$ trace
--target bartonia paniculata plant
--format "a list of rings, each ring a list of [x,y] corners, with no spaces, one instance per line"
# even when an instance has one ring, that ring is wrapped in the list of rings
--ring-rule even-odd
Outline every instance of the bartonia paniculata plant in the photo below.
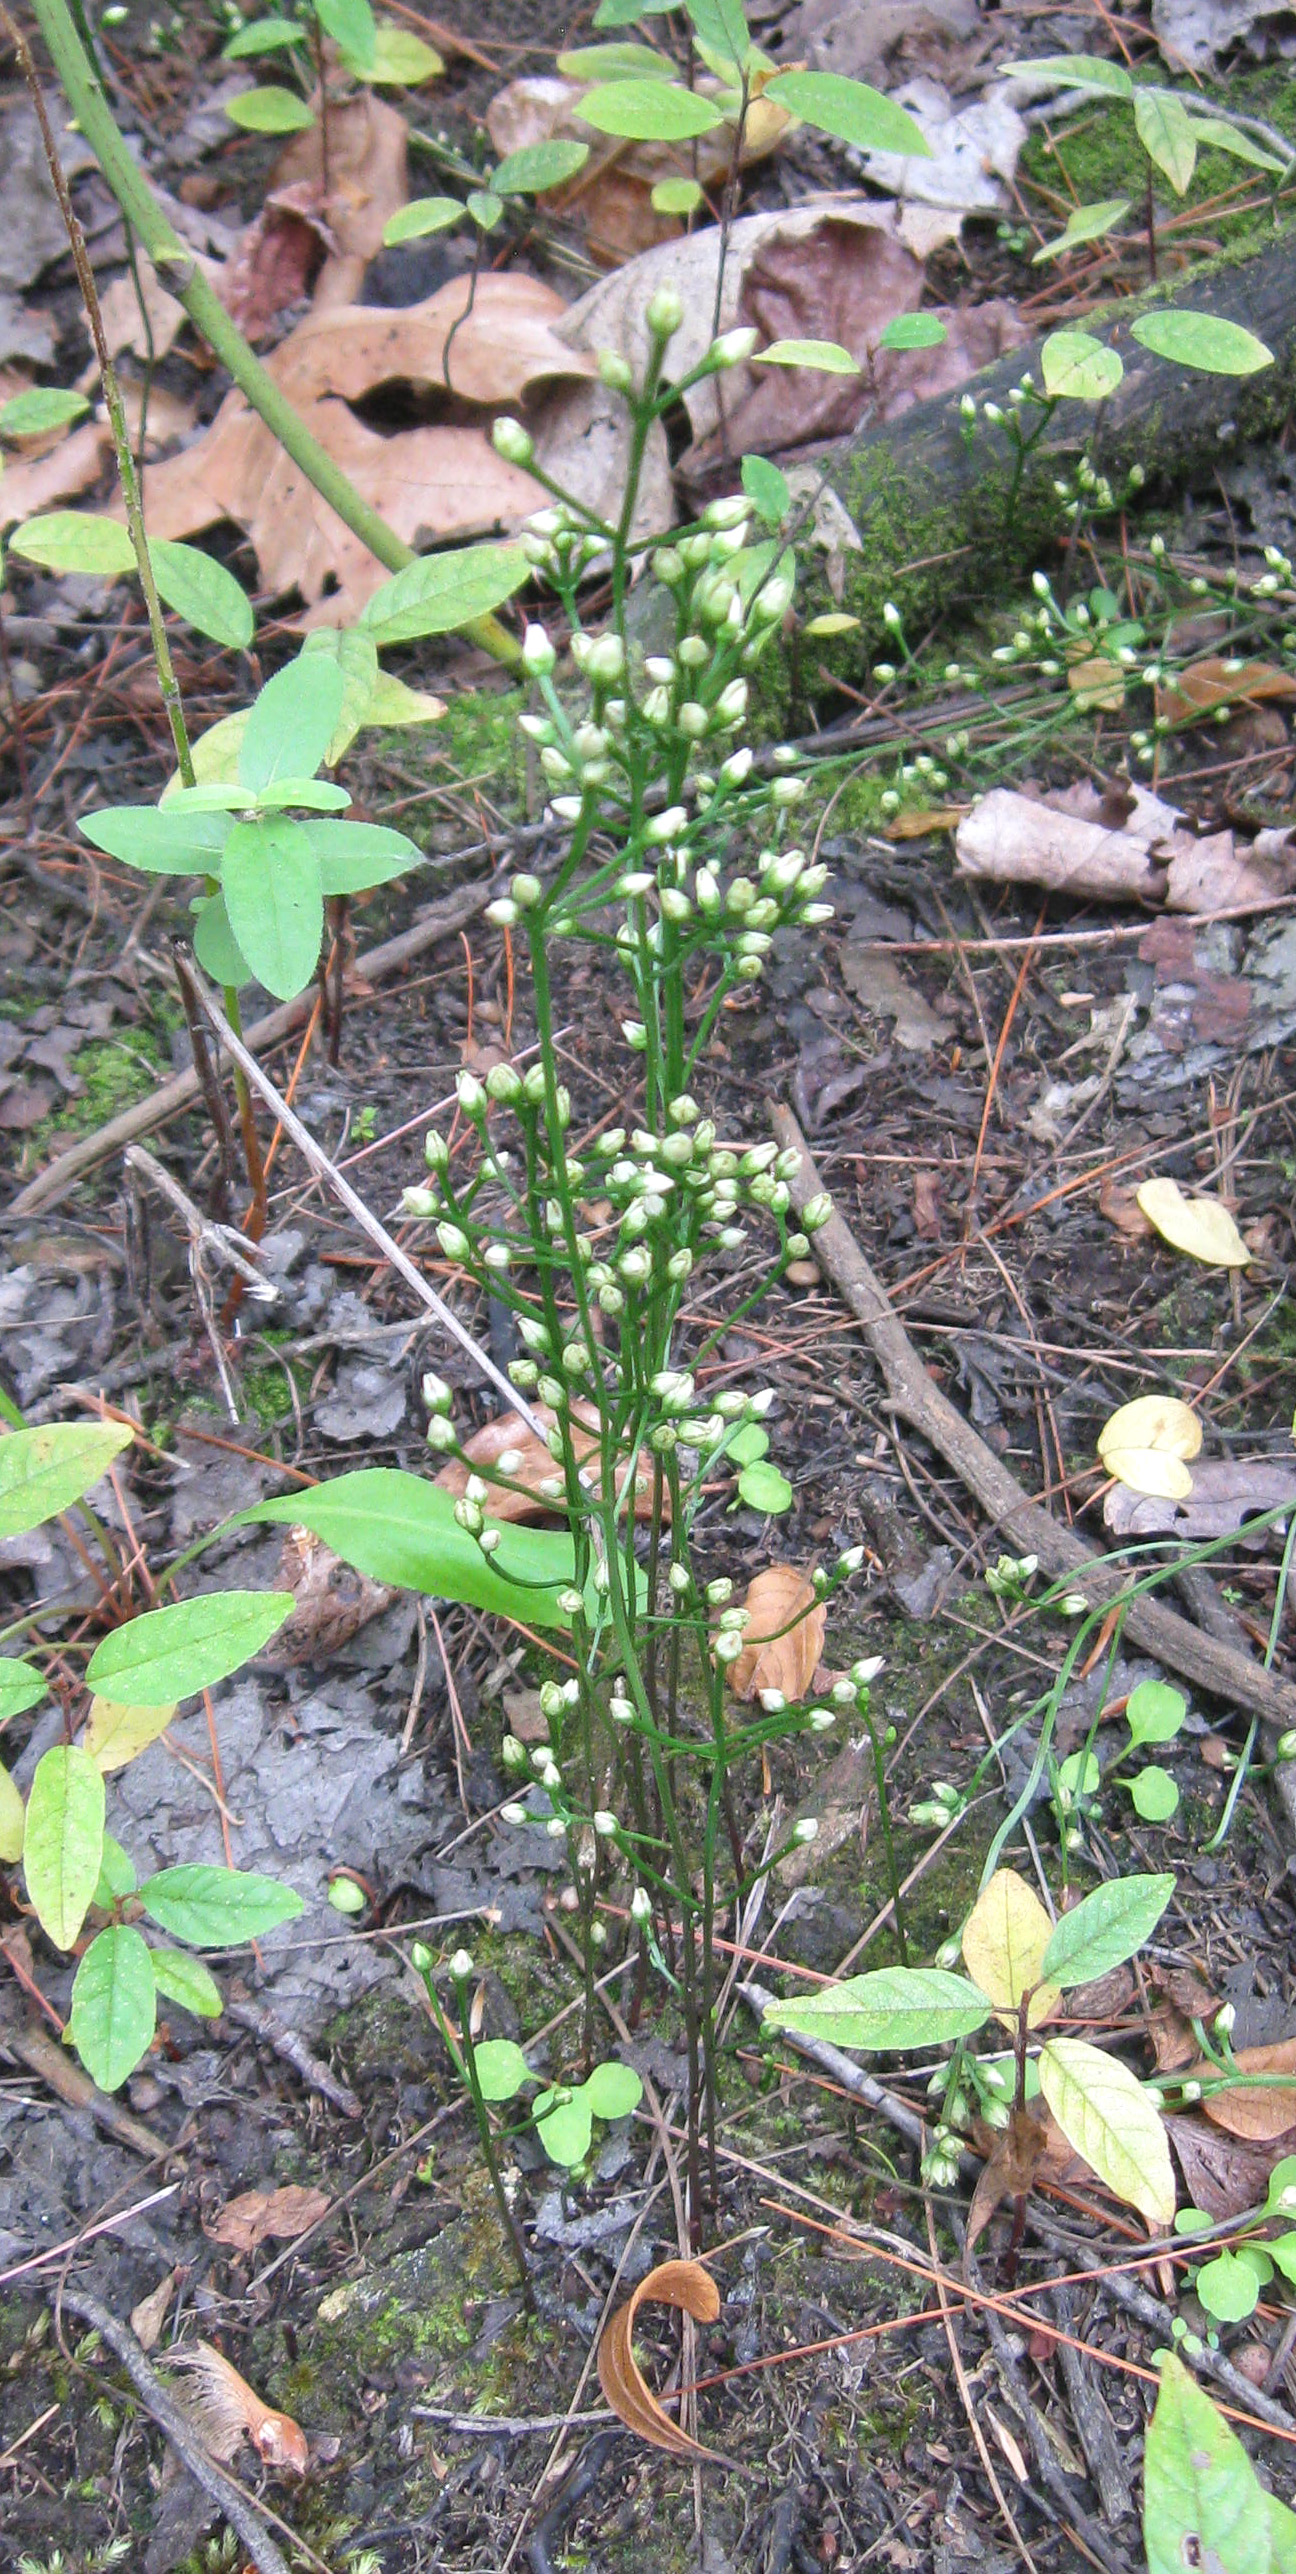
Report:
[[[547,1496],[569,1524],[575,1564],[566,1594],[575,1670],[540,1691],[551,1734],[525,1798],[504,1809],[508,1821],[536,1820],[570,1850],[589,2001],[606,1929],[600,1902],[613,1865],[633,1869],[632,1927],[680,1992],[691,2064],[690,2179],[698,2213],[702,2113],[715,2120],[715,1925],[813,1822],[773,1849],[745,1851],[729,1773],[772,1741],[837,1722],[865,1684],[838,1684],[832,1709],[792,1707],[773,1689],[735,1725],[725,1675],[742,1651],[747,1614],[696,1562],[694,1536],[704,1493],[736,1431],[769,1411],[773,1390],[705,1392],[705,1368],[718,1340],[806,1250],[830,1205],[812,1199],[795,1229],[788,1190],[798,1157],[722,1137],[691,1088],[725,1004],[758,982],[777,931],[827,920],[825,874],[790,838],[804,788],[792,750],[775,750],[766,777],[741,741],[752,673],[773,643],[793,594],[794,557],[778,537],[755,543],[745,497],[712,503],[697,526],[660,543],[631,535],[647,432],[681,388],[663,383],[663,356],[682,315],[678,296],[664,290],[648,308],[650,357],[642,384],[616,356],[601,371],[629,406],[631,469],[615,529],[559,492],[523,540],[535,571],[554,588],[571,628],[570,680],[542,626],[529,627],[523,650],[537,705],[520,719],[538,749],[567,847],[550,879],[520,873],[490,916],[526,941],[537,1044],[534,1064],[460,1075],[457,1096],[478,1148],[467,1166],[437,1131],[427,1136],[428,1186],[407,1192],[406,1210],[432,1224],[444,1257],[513,1315],[523,1350],[509,1374],[546,1429],[554,1470]],[[599,1132],[573,1155],[570,1096],[560,1078],[552,981],[556,949],[577,942],[608,951],[627,980],[624,1034],[642,1077],[641,1123]],[[522,1453],[508,1449],[470,1476],[455,1517],[487,1556],[501,1546],[491,1497],[516,1488]],[[638,660],[626,622],[631,571],[642,554],[674,608],[671,648]],[[702,1271],[741,1263],[741,1284],[712,1331],[688,1314]],[[577,584],[595,556],[610,559],[612,620],[598,637],[582,627]],[[448,1456],[460,1449],[447,1387],[429,1377],[430,1443]],[[690,381],[745,358],[756,335],[736,330],[714,344]],[[532,462],[526,431],[506,421],[495,437],[507,457]],[[825,1599],[860,1562],[854,1549],[813,1583]],[[762,1257],[748,1242],[752,1226],[773,1237]]]

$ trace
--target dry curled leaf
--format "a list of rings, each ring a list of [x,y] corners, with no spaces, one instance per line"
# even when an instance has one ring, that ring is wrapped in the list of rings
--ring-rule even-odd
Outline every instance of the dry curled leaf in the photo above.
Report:
[[[720,2293],[710,2273],[696,2261],[672,2260],[653,2268],[609,2319],[598,2344],[597,2361],[599,2380],[606,2400],[624,2425],[654,2447],[679,2457],[706,2458],[714,2455],[673,2422],[651,2393],[634,2357],[633,2336],[636,2317],[642,2303],[651,2302],[674,2306],[700,2322],[712,2322],[720,2315]]]
[[[331,2203],[327,2192],[302,2185],[285,2185],[270,2192],[251,2190],[226,2203],[211,2226],[206,2229],[209,2239],[241,2253],[253,2252],[268,2238],[293,2240],[305,2232],[326,2213]]]
[[[167,2272],[154,2290],[137,2304],[130,2314],[130,2325],[141,2348],[147,2353],[155,2348],[170,2304],[183,2273],[179,2266]]]
[[[1155,692],[1157,716],[1176,726],[1201,722],[1221,707],[1296,698],[1296,677],[1274,664],[1256,660],[1224,659],[1214,655],[1187,666],[1169,679],[1159,682]]]
[[[166,2365],[192,2369],[196,2381],[187,2406],[206,2447],[214,2458],[227,2463],[235,2457],[244,2438],[249,2440],[266,2466],[304,2476],[310,2461],[305,2435],[292,2417],[268,2407],[224,2355],[203,2341],[167,2352]]]
[[[1238,2216],[1264,2202],[1271,2170],[1283,2152],[1281,2141],[1263,2141],[1234,2137],[1196,2116],[1166,2115],[1165,2124],[1192,2203],[1217,2221]]]
[[[464,1494],[470,1473],[475,1472],[488,1483],[489,1499],[484,1506],[492,1519],[502,1522],[530,1522],[565,1509],[562,1469],[549,1451],[518,1416],[503,1415],[487,1423],[463,1443],[462,1455],[449,1461],[434,1481],[457,1498]],[[600,1444],[595,1410],[584,1403],[570,1405],[570,1426],[573,1450],[580,1465],[597,1453]],[[635,1518],[652,1517],[653,1460],[642,1451],[635,1462]],[[489,1472],[502,1455],[512,1453],[519,1461],[510,1471],[510,1482],[525,1489],[491,1486]],[[533,1407],[546,1428],[555,1427],[556,1415],[542,1403]],[[670,1519],[670,1494],[663,1484],[662,1516]],[[618,1491],[624,1481],[626,1469],[623,1458],[615,1475]]]
[[[296,1525],[286,1531],[275,1587],[292,1592],[296,1606],[267,1649],[267,1660],[276,1669],[326,1659],[347,1644],[367,1623],[384,1611],[397,1595],[394,1587],[380,1584],[342,1562],[313,1532]]]
[[[1159,1234],[1173,1247],[1209,1266],[1240,1267],[1248,1264],[1252,1258],[1232,1215],[1221,1199],[1210,1196],[1185,1196],[1174,1179],[1163,1176],[1145,1181],[1137,1191],[1138,1205]]]
[[[1274,2043],[1236,2049],[1236,2063],[1243,2072],[1294,2077],[1291,2085],[1243,2086],[1208,2093],[1202,2104],[1206,2117],[1236,2137],[1257,2141],[1273,2140],[1296,2128],[1296,2036]],[[1212,2079],[1219,2069],[1202,2059],[1191,2070],[1196,2079]]]
[[[826,1610],[808,1577],[795,1566],[775,1564],[756,1575],[749,1587],[743,1604],[748,1614],[743,1651],[728,1668],[728,1685],[735,1698],[752,1702],[765,1690],[780,1690],[786,1700],[796,1704],[806,1697],[821,1657],[826,1629]]]
[[[1046,2129],[1031,2107],[1013,2108],[1006,2128],[993,2132],[994,2143],[975,2187],[968,2214],[964,2260],[970,2255],[1003,2199],[1024,2197],[1030,2190],[1045,2156],[1049,2140]]]

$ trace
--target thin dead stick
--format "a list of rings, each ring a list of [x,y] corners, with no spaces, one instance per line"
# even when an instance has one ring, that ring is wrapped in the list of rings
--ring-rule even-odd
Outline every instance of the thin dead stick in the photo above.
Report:
[[[67,2285],[62,2289],[60,2304],[96,2330],[125,2369],[144,2407],[164,2433],[183,2466],[216,2505],[240,2541],[259,2574],[290,2574],[287,2563],[243,2488],[216,2463],[198,2437],[192,2423],[155,2373],[135,2336],[100,2299],[78,2287]]]
[[[77,1180],[122,1147],[187,1110],[201,1096],[196,1072],[191,1068],[158,1087],[150,1096],[106,1123],[97,1133],[61,1154],[19,1192],[6,1211],[10,1218],[21,1218],[59,1204]],[[493,878],[461,888],[431,907],[407,930],[356,960],[356,974],[369,984],[389,979],[406,963],[480,914],[497,890]],[[244,1043],[263,1050],[283,1040],[306,1022],[315,997],[312,989],[269,1013],[244,1032]]]
[[[1091,1606],[1122,1602],[1127,1635],[1161,1662],[1215,1696],[1243,1706],[1283,1729],[1296,1725],[1296,1690],[1240,1651],[1209,1636],[1152,1598],[1128,1596],[1129,1569],[1093,1553],[1075,1534],[1034,1501],[935,1384],[888,1299],[886,1292],[842,1218],[835,1213],[814,1238],[815,1258],[861,1324],[882,1373],[894,1411],[927,1439],[973,1494],[996,1529],[1001,1529],[1020,1553],[1032,1553],[1051,1576],[1078,1576]],[[779,1144],[800,1154],[800,1169],[789,1186],[798,1212],[823,1186],[796,1119],[785,1107],[775,1106],[770,1120]]]
[[[430,1313],[434,1315],[502,1395],[509,1412],[519,1417],[545,1445],[548,1433],[524,1398],[476,1341],[313,1138],[245,1044],[235,1036],[208,993],[195,981],[199,1004],[225,1050],[274,1112],[281,1126],[317,1177],[325,1182],[362,1231]]]

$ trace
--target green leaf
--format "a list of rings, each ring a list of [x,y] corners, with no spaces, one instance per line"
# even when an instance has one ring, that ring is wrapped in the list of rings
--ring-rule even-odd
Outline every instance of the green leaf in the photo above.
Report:
[[[488,232],[494,229],[501,220],[505,210],[503,199],[488,190],[470,192],[466,200],[466,211],[482,230]]]
[[[0,1538],[24,1534],[61,1512],[90,1491],[134,1437],[127,1424],[70,1424],[44,1425],[0,1435]]]
[[[196,783],[191,787],[181,784],[168,789],[165,800],[170,811],[177,816],[212,813],[230,814],[245,809],[253,798],[250,791],[233,782],[212,779]]]
[[[1116,1879],[1095,1889],[1057,1922],[1044,1953],[1040,1974],[1064,1990],[1095,1981],[1133,1956],[1148,1939],[1174,1893],[1174,1876],[1143,1874]]]
[[[1001,67],[1009,77],[1033,77],[1050,79],[1060,86],[1103,93],[1120,98],[1132,97],[1134,85],[1127,70],[1116,62],[1100,57],[1061,55],[1011,62]]]
[[[617,80],[592,88],[579,99],[576,111],[582,120],[604,133],[636,141],[680,141],[711,131],[724,120],[721,107],[694,92],[656,79]]]
[[[372,70],[376,57],[376,22],[369,0],[313,0],[316,15],[322,28],[348,58],[349,62],[362,72]]]
[[[302,652],[261,689],[249,714],[238,755],[238,782],[258,792],[279,778],[312,775],[324,761],[341,713],[345,684],[339,663],[325,654]]]
[[[643,2095],[643,2082],[634,2069],[615,2060],[607,2060],[594,2067],[582,2089],[594,2115],[605,2120],[615,2120],[629,2115],[638,2107]]]
[[[1033,253],[1033,264],[1044,263],[1071,249],[1108,234],[1130,212],[1130,200],[1114,199],[1096,202],[1076,208],[1069,218],[1062,234]]]
[[[1180,1799],[1178,1786],[1169,1772],[1159,1765],[1152,1764],[1146,1766],[1128,1782],[1129,1792],[1136,1811],[1142,1819],[1154,1822],[1165,1822],[1176,1813]]]
[[[771,364],[841,375],[858,375],[862,370],[850,352],[838,344],[826,341],[793,338],[780,340],[754,354],[751,364]]]
[[[473,2048],[474,2062],[483,2098],[493,2103],[513,2098],[527,2081],[535,2078],[520,2046],[508,2040],[490,2040]]]
[[[530,578],[530,568],[519,544],[480,544],[423,557],[383,584],[371,596],[361,613],[360,624],[379,648],[429,634],[449,632],[497,608]]]
[[[104,1832],[99,1875],[92,1900],[94,1906],[104,1909],[131,1896],[137,1890],[137,1874],[130,1856],[110,1832]]]
[[[917,312],[894,316],[887,324],[881,333],[877,344],[879,348],[894,351],[909,351],[929,348],[944,344],[948,338],[947,326],[933,313]]]
[[[164,539],[152,539],[148,548],[157,588],[165,603],[199,632],[230,649],[244,649],[252,642],[255,622],[251,604],[237,579],[223,566],[197,547]]]
[[[633,24],[643,17],[666,14],[677,0],[601,0],[592,23],[596,30]]]
[[[1094,1753],[1081,1751],[1069,1755],[1059,1764],[1058,1773],[1059,1784],[1074,1796],[1089,1797],[1095,1795],[1101,1784],[1101,1770]]]
[[[98,1881],[104,1840],[105,1793],[102,1777],[88,1755],[77,1746],[58,1745],[43,1754],[36,1767],[28,1802],[23,1861],[28,1896],[44,1931],[56,1946],[67,1951],[75,1944]]]
[[[1139,1684],[1129,1694],[1124,1711],[1133,1746],[1171,1741],[1178,1735],[1187,1712],[1187,1703],[1183,1693],[1164,1682],[1146,1681]]]
[[[1050,397],[1095,401],[1107,398],[1121,382],[1124,370],[1118,353],[1083,331],[1059,330],[1042,342],[1041,363],[1045,391]]]
[[[1057,2037],[1043,2047],[1039,2061],[1041,2090],[1067,2140],[1118,2198],[1136,2207],[1153,2227],[1168,2227],[1174,2215],[1176,2192],[1166,2132],[1158,2110],[1138,2080],[1118,2058],[1084,2041]]]
[[[560,185],[581,169],[589,157],[589,146],[574,139],[556,137],[546,142],[521,148],[507,156],[492,173],[490,185],[498,196],[538,194]]]
[[[741,73],[751,51],[751,38],[740,0],[685,0],[686,9],[698,43]]]
[[[330,781],[314,777],[282,779],[259,791],[255,799],[257,811],[269,813],[292,807],[308,810],[320,814],[338,814],[350,808],[353,799],[347,791]]]
[[[92,1702],[80,1744],[104,1775],[128,1765],[167,1729],[176,1712],[172,1705],[141,1707],[126,1705],[98,1696]]]
[[[1222,151],[1248,164],[1282,175],[1292,164],[1266,151],[1250,135],[1221,117],[1200,115],[1194,107],[1188,116],[1192,131],[1200,145]]]
[[[748,1466],[767,1456],[769,1451],[769,1436],[757,1421],[749,1421],[737,1424],[723,1443],[725,1455],[740,1466]]]
[[[466,208],[461,201],[447,195],[435,195],[410,201],[390,217],[384,228],[383,241],[386,246],[394,246],[450,227],[462,219]]]
[[[778,528],[791,510],[791,486],[786,475],[770,464],[769,456],[745,456],[742,460],[742,486],[748,499],[754,499],[767,528]]]
[[[308,635],[302,646],[303,656],[319,655],[334,663],[342,675],[343,697],[335,729],[325,753],[325,766],[335,766],[364,724],[374,720],[371,711],[373,696],[385,678],[379,669],[376,648],[371,637],[357,629],[320,628]]]
[[[238,946],[262,985],[279,999],[290,1000],[310,982],[317,968],[323,931],[323,908],[318,865],[306,829],[290,819],[234,823],[226,842],[221,865],[221,887],[231,928]]]
[[[101,2090],[111,2093],[125,2081],[152,2044],[156,2020],[156,1994],[152,1953],[138,1930],[120,1923],[101,1932],[89,1946],[78,1967],[73,1986],[68,2033],[84,2066]]]
[[[1274,363],[1271,350],[1257,337],[1239,324],[1198,311],[1170,309],[1149,313],[1131,325],[1131,336],[1148,351],[1175,363],[1210,373],[1241,378]]]
[[[77,827],[93,845],[121,862],[148,873],[182,876],[215,873],[230,824],[228,813],[195,814],[191,809],[144,806],[120,806],[81,817]]]
[[[252,971],[235,940],[222,893],[202,899],[195,905],[192,941],[195,957],[206,973],[223,988],[238,990],[253,979]]]
[[[25,1830],[25,1811],[22,1795],[7,1769],[0,1765],[0,1863],[15,1864],[21,1859]]]
[[[408,872],[421,863],[421,852],[407,836],[389,827],[351,822],[307,822],[300,827],[315,856],[323,895],[333,897],[363,892]]]
[[[1140,86],[1134,93],[1135,128],[1151,160],[1181,197],[1191,182],[1196,160],[1197,144],[1189,117],[1174,94]]]
[[[238,126],[248,131],[274,135],[306,130],[314,126],[316,120],[312,110],[299,96],[279,86],[263,86],[244,92],[225,103],[225,114]]]
[[[301,1915],[304,1901],[295,1891],[264,1875],[215,1866],[183,1865],[160,1872],[140,1888],[140,1900],[147,1914],[162,1930],[196,1948],[220,1948],[244,1944]]]
[[[175,1950],[152,1947],[150,1953],[157,1990],[163,1997],[197,2017],[218,2018],[223,2010],[223,1998],[219,1987],[211,1973],[197,1958]]]
[[[82,418],[91,408],[84,396],[73,391],[54,387],[41,387],[16,395],[0,405],[0,434],[15,439],[42,435]]]
[[[1271,2492],[1262,2492],[1271,2546],[1270,2574],[1296,2574],[1296,2513]],[[1258,2569],[1253,2569],[1253,2574],[1258,2574]]]
[[[704,203],[704,192],[697,180],[681,177],[669,177],[656,182],[651,192],[651,201],[654,211],[668,215],[687,216]]]
[[[546,2153],[551,2161],[568,2168],[580,2163],[589,2149],[592,2132],[592,2112],[585,2085],[573,2090],[550,2088],[540,2093],[533,2104],[532,2115]]]
[[[378,23],[372,62],[362,74],[373,86],[418,87],[444,71],[443,60],[430,45],[412,31],[385,21]]]
[[[816,129],[864,151],[931,158],[930,147],[914,119],[892,101],[864,83],[837,74],[791,70],[766,83],[764,95]]]
[[[271,16],[242,27],[222,49],[222,59],[238,60],[298,45],[306,45],[308,40],[306,27],[302,22]]]
[[[833,637],[859,628],[861,620],[855,615],[840,611],[830,611],[817,614],[806,621],[802,630],[804,635],[810,637]]]
[[[87,1680],[92,1690],[118,1702],[138,1706],[172,1705],[228,1676],[260,1652],[294,1609],[291,1592],[231,1590],[202,1594],[141,1615],[109,1634],[98,1646],[88,1665]]]
[[[1270,2562],[1270,2535],[1264,2498],[1245,2448],[1175,2354],[1167,2352],[1160,2357],[1161,2385],[1144,2447],[1144,2536],[1149,2574],[1180,2574],[1194,2566],[1219,2574],[1265,2574]]]
[[[1260,2284],[1253,2269],[1232,2252],[1225,2249],[1201,2268],[1194,2281],[1196,2292],[1206,2312],[1218,2321],[1229,2323],[1242,2321],[1253,2312],[1259,2300]]]
[[[1277,2161],[1269,2176],[1265,2214],[1272,2217],[1296,2218],[1296,2156],[1288,2155]]]
[[[446,713],[444,703],[428,692],[413,688],[392,673],[378,670],[363,715],[364,726],[376,728],[405,728],[440,720]],[[349,642],[368,643],[370,639],[355,630],[345,639]]]
[[[562,78],[593,84],[620,80],[652,78],[671,83],[676,77],[675,66],[669,57],[649,47],[628,43],[586,48],[564,53],[557,57],[556,68]]]
[[[777,2003],[765,2012],[761,2026],[817,2037],[842,2048],[872,2051],[928,2047],[942,2044],[979,2030],[991,2012],[990,2000],[965,1978],[936,1968],[913,1969],[887,1968],[856,1976],[797,2001]]]
[[[738,1493],[744,1503],[755,1510],[768,1514],[782,1513],[790,1507],[794,1498],[792,1486],[777,1468],[768,1462],[758,1461],[744,1467],[738,1478]]]
[[[511,1525],[503,1529],[500,1548],[488,1559],[454,1519],[452,1495],[424,1478],[395,1469],[373,1468],[345,1474],[305,1492],[285,1496],[240,1515],[244,1520],[306,1526],[346,1562],[374,1579],[545,1627],[569,1627],[571,1618],[557,1606],[556,1592],[573,1581],[574,1549],[568,1535]]]
[[[1266,2248],[1275,2266],[1287,2281],[1296,2284],[1296,2231],[1270,2240]]]
[[[0,1658],[0,1729],[11,1719],[36,1704],[47,1694],[48,1682],[38,1667],[22,1659],[6,1656]]]
[[[117,579],[137,570],[134,552],[126,527],[105,515],[74,511],[57,511],[35,517],[16,529],[8,539],[11,552],[52,572]]]

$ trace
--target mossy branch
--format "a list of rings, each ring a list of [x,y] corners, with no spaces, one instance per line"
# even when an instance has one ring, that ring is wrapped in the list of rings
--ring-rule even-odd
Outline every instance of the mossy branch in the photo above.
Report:
[[[417,559],[414,552],[367,501],[311,432],[238,330],[159,205],[149,183],[124,142],[64,0],[33,0],[33,12],[78,128],[93,151],[106,182],[140,242],[201,335],[267,428],[326,502],[390,572],[400,571]],[[518,659],[518,646],[498,618],[488,615],[469,621],[462,630],[499,661],[512,666]]]

